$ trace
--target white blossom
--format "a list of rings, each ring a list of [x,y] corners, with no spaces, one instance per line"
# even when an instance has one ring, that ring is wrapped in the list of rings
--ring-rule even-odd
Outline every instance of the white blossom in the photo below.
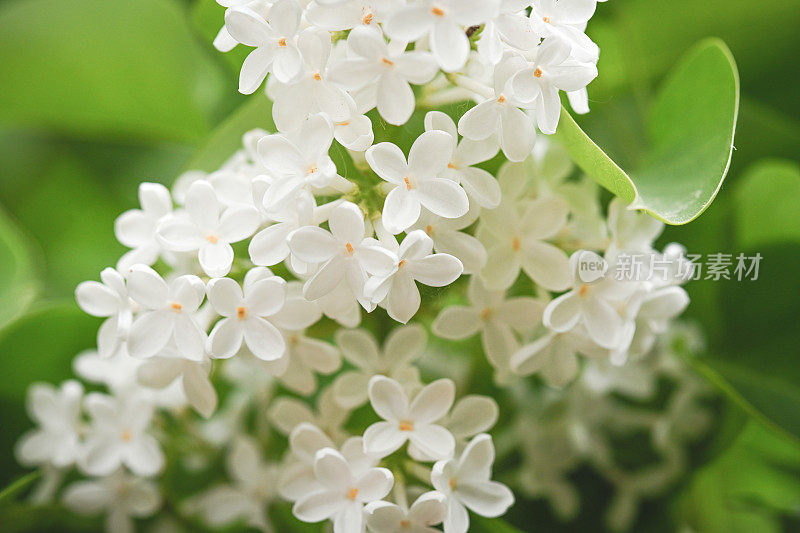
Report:
[[[90,315],[107,318],[99,328],[97,336],[98,351],[102,357],[110,357],[114,355],[127,335],[132,322],[132,307],[124,277],[117,271],[111,268],[105,268],[100,275],[102,283],[94,281],[81,282],[76,289],[75,295],[78,305]]]
[[[211,184],[203,179],[192,184],[187,191],[185,211],[163,220],[157,227],[157,236],[160,243],[167,249],[180,252],[193,252],[197,250],[199,263],[205,273],[211,277],[223,277],[230,271],[235,256],[231,244],[250,237],[258,228],[260,221],[260,215],[253,205],[245,205],[223,208]]]
[[[431,383],[418,392],[410,403],[408,397],[400,384],[395,380],[382,376],[374,376],[369,382],[369,396],[372,407],[383,420],[368,427],[364,434],[364,450],[368,453],[373,453],[383,456],[391,454],[408,441],[428,456],[438,459],[445,459],[451,456],[455,447],[454,437],[447,429],[435,423],[449,411],[454,399],[455,387],[451,380],[444,378]]]
[[[491,470],[495,457],[495,451],[490,435],[480,434],[471,441],[459,458],[440,461],[435,464],[431,476],[431,482],[436,489],[445,495],[447,511],[444,521],[444,532],[449,533],[467,533],[469,526],[468,508],[480,516],[493,517],[501,516],[514,502],[514,495],[504,484],[491,480]]]
[[[117,269],[123,271],[137,263],[152,265],[159,258],[162,248],[156,237],[156,228],[161,219],[172,212],[172,199],[167,188],[160,184],[152,183],[142,183],[139,187],[138,195],[141,208],[126,211],[115,220],[114,229],[116,237],[123,245],[132,249],[121,257],[117,263]]]
[[[418,220],[422,205],[433,213],[446,218],[457,218],[467,213],[470,204],[465,191],[454,181],[440,176],[451,162],[454,148],[452,136],[441,131],[428,131],[419,136],[411,148],[407,162],[402,152],[396,145],[386,142],[375,145],[366,151],[366,158],[373,171],[392,186],[385,200],[382,215],[383,223],[388,231],[394,234],[404,231]]]
[[[161,351],[173,339],[177,349],[182,356],[199,362],[205,354],[205,333],[198,325],[194,316],[204,298],[205,287],[201,279],[192,275],[179,276],[168,284],[155,270],[143,265],[134,265],[128,275],[127,284],[130,295],[143,309],[132,324],[128,338],[128,349],[131,356],[141,358],[151,357]]]

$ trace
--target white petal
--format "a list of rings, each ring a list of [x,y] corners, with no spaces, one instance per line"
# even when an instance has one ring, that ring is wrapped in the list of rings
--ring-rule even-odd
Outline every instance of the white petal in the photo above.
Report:
[[[266,47],[262,47],[254,50],[246,57],[242,64],[239,79],[239,92],[243,94],[252,94],[260,87],[267,75],[272,64],[274,55],[272,49]]]
[[[437,178],[432,180],[419,183],[416,190],[416,193],[420,203],[433,213],[446,218],[457,218],[466,214],[469,209],[469,200],[463,188],[456,183],[450,180],[442,178]]]
[[[158,309],[165,306],[167,297],[169,290],[165,281],[152,269],[143,265],[135,265],[131,269],[127,276],[127,286],[129,295],[138,303],[148,309]]]
[[[299,259],[308,263],[318,263],[326,261],[333,257],[337,254],[339,246],[330,233],[324,229],[314,226],[306,226],[295,231],[290,235],[289,242],[289,247],[294,255]]]
[[[524,332],[529,331],[539,324],[544,310],[544,305],[541,301],[528,297],[520,297],[507,299],[493,309],[493,317],[511,326],[519,332]]]
[[[396,72],[389,72],[380,77],[377,88],[377,108],[381,116],[389,123],[395,125],[403,125],[408,121],[414,111],[415,103],[415,97],[413,92],[407,81]]]
[[[565,332],[571,330],[577,324],[581,317],[582,308],[581,297],[571,291],[560,296],[549,303],[545,309],[542,320],[545,326],[557,332]]]
[[[198,364],[186,370],[183,375],[183,388],[189,403],[201,416],[208,418],[213,414],[217,406],[217,394],[207,375]]]
[[[435,22],[432,30],[430,43],[432,52],[436,60],[445,72],[453,72],[462,68],[465,64],[467,60],[469,52],[469,40],[461,27],[448,20],[441,20]]]
[[[512,285],[518,276],[520,267],[519,257],[509,244],[502,243],[493,247],[488,250],[488,256],[492,258],[481,271],[480,276],[487,288],[498,290],[506,289]]]
[[[472,167],[468,167],[460,171],[460,182],[468,194],[482,207],[490,209],[496,208],[500,203],[502,195],[499,183],[490,173],[482,169]]]
[[[501,125],[500,137],[502,152],[512,161],[523,161],[528,157],[533,149],[536,137],[534,127],[528,115],[516,107],[507,105],[502,107],[501,114]]]
[[[253,235],[257,229],[260,223],[260,216],[257,210],[253,207],[231,207],[226,210],[221,217],[217,232],[219,238],[229,243],[235,243]]]
[[[492,398],[487,396],[470,395],[464,397],[456,403],[447,423],[447,427],[455,437],[460,438],[469,437],[488,430],[497,422],[499,411],[498,403]]]
[[[388,456],[402,446],[407,440],[409,436],[409,432],[400,430],[396,422],[384,422],[375,423],[368,427],[364,434],[364,448],[367,453],[382,457]]]
[[[446,169],[453,157],[454,143],[453,137],[445,132],[437,130],[425,132],[416,139],[409,152],[408,165],[411,172],[416,178],[420,179],[424,176],[437,176]]]
[[[182,313],[174,318],[174,331],[173,336],[178,352],[184,357],[196,361],[202,360],[205,354],[205,349],[206,335],[192,318],[184,313]]]
[[[332,489],[349,489],[352,485],[352,477],[350,468],[347,462],[339,452],[332,448],[324,448],[315,454],[314,471],[317,478],[325,487]]]
[[[615,348],[619,342],[623,324],[622,318],[610,305],[596,298],[586,298],[584,305],[584,322],[588,335],[599,345],[606,348]]]
[[[235,315],[238,307],[243,304],[243,297],[242,290],[238,283],[230,278],[218,278],[211,280],[208,284],[206,289],[209,301],[217,313],[227,317]]]
[[[240,321],[235,318],[227,318],[219,321],[212,330],[209,336],[209,352],[211,357],[218,358],[229,358],[236,354],[241,347],[243,336],[243,331]]]
[[[458,130],[460,134],[469,139],[476,140],[485,140],[496,132],[499,118],[500,118],[499,107],[495,99],[491,99],[481,103],[470,109],[460,118],[458,125]]]
[[[564,251],[551,244],[539,241],[524,243],[521,261],[521,265],[527,275],[538,284],[551,291],[562,291],[568,288],[572,283],[572,276],[569,265],[569,259]]]
[[[120,300],[119,296],[115,291],[96,281],[87,281],[78,285],[75,292],[76,299],[80,307],[86,312],[94,316],[103,317],[107,317],[116,313],[119,308]]]
[[[393,234],[397,234],[407,229],[411,226],[418,220],[420,213],[420,202],[415,195],[411,194],[405,186],[401,185],[392,189],[386,197],[383,209],[382,216],[383,223],[386,229]],[[453,182],[449,182],[457,187]]]
[[[417,426],[409,435],[410,441],[422,451],[426,455],[435,459],[446,459],[452,456],[455,448],[455,441],[453,436],[448,430],[441,426],[433,424],[430,425],[426,424]]]
[[[286,284],[282,279],[275,277],[260,280],[247,287],[244,301],[247,311],[255,315],[264,317],[274,315],[280,311],[284,305],[286,298]]]
[[[130,330],[128,338],[128,350],[131,356],[138,358],[145,358],[153,355],[162,350],[169,340],[173,330],[173,321],[163,312],[154,311],[156,312],[149,312],[139,316],[133,323]]]
[[[364,214],[356,205],[351,202],[344,202],[333,210],[328,220],[331,233],[339,243],[349,242],[354,245],[361,242],[365,235]]]
[[[369,387],[369,395],[371,404],[376,413],[382,418],[390,422],[398,422],[408,417],[408,412],[409,406],[407,397],[401,386],[397,381],[381,376],[375,376],[370,380]]]
[[[344,495],[336,491],[323,490],[306,495],[297,501],[292,508],[292,512],[299,520],[312,523],[321,521],[331,517],[337,513],[344,504]]]
[[[410,416],[415,423],[426,424],[438,421],[449,411],[452,406],[455,395],[455,386],[452,380],[444,378],[433,382],[426,386],[419,392],[410,405]]]
[[[405,272],[401,271],[394,275],[392,282],[392,288],[388,296],[387,306],[388,314],[394,319],[404,324],[408,322],[416,313],[420,306],[421,300],[419,291],[412,277]]]
[[[514,498],[513,494],[509,488],[501,483],[492,481],[487,481],[483,482],[464,482],[460,483],[457,490],[459,499],[471,510],[477,514],[487,517],[497,517],[503,515],[514,502]]]
[[[450,255],[442,253],[437,253],[414,261],[406,268],[415,280],[426,285],[436,287],[440,287],[448,285],[454,282],[463,273],[463,266],[458,259]]]
[[[346,271],[346,262],[343,257],[337,256],[325,263],[320,269],[312,278],[308,280],[304,286],[303,293],[306,299],[311,301],[316,300],[334,291],[344,279]]]
[[[273,361],[282,357],[286,350],[286,345],[283,337],[277,329],[270,323],[264,319],[259,317],[250,317],[243,323],[244,339],[248,347],[257,358],[267,361]]]
[[[431,25],[431,19],[426,6],[412,4],[397,9],[384,25],[384,31],[393,39],[410,42],[415,41],[430,31]]]
[[[339,330],[336,334],[336,343],[342,351],[344,357],[352,364],[359,368],[366,370],[377,369],[380,360],[379,349],[377,343],[372,335],[363,330]]]
[[[394,368],[397,368],[406,363],[415,360],[421,356],[424,352],[427,340],[427,335],[424,329],[418,325],[412,325],[404,327],[395,328],[388,336],[385,342],[384,355],[384,361]]]
[[[434,333],[438,336],[449,339],[458,340],[465,339],[475,334],[479,329],[481,324],[478,310],[463,306],[450,306],[442,310],[433,322],[432,328]]]
[[[408,174],[408,168],[405,157],[400,149],[394,144],[388,142],[384,142],[375,145],[366,151],[365,156],[367,161],[374,172],[384,180],[397,185],[404,184],[404,179]]]
[[[464,274],[473,274],[478,272],[487,264],[487,254],[486,250],[481,242],[473,236],[463,232],[457,231],[441,231],[435,237],[435,247],[437,252],[449,254],[459,259],[462,263],[464,270]]]
[[[391,489],[394,481],[392,473],[387,468],[371,468],[354,481],[354,487],[358,489],[357,499],[361,502],[369,502],[379,500],[387,495]]]

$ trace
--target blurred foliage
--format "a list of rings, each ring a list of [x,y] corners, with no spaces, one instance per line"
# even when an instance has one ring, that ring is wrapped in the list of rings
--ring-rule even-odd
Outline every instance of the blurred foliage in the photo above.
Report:
[[[243,129],[271,126],[268,101],[236,94],[236,79],[245,48],[220,55],[210,44],[222,23],[222,9],[212,0],[137,0],[131,3],[96,0],[2,0],[0,8],[0,390],[0,487],[24,473],[10,454],[14,441],[30,425],[23,413],[25,387],[34,380],[58,382],[71,375],[70,361],[79,350],[92,346],[98,321],[80,313],[71,298],[78,281],[96,278],[103,267],[113,264],[122,250],[113,237],[113,221],[122,210],[136,206],[136,186],[143,180],[170,183],[183,168],[215,168],[232,152]],[[592,112],[576,122],[622,168],[640,169],[646,164],[648,124],[703,112],[689,89],[670,104],[666,115],[649,115],[665,75],[695,43],[712,35],[729,45],[741,74],[742,97],[732,166],[716,202],[688,226],[668,228],[661,242],[683,242],[692,253],[761,253],[763,258],[758,282],[693,281],[688,287],[693,301],[685,316],[699,323],[707,336],[708,352],[691,359],[733,402],[722,407],[726,422],[697,455],[697,470],[687,488],[645,506],[636,530],[674,530],[683,525],[699,531],[779,531],[800,506],[800,447],[787,434],[800,437],[800,378],[797,357],[800,340],[797,266],[800,262],[800,174],[797,162],[800,145],[800,104],[795,56],[800,44],[800,3],[783,0],[672,0],[614,0],[600,5],[587,31],[601,46],[600,77],[589,87]],[[21,506],[8,515],[24,527],[36,518],[43,527],[74,531],[97,527],[97,522],[63,518],[57,509],[34,510]],[[590,474],[579,473],[587,495],[577,530],[598,529],[609,489]],[[550,516],[545,503],[520,501],[510,519],[527,530],[541,517]],[[742,415],[729,406],[739,406],[779,432],[751,423],[740,433]],[[296,530],[285,505],[272,513],[281,531]],[[476,531],[511,532],[511,527],[495,521],[476,521]],[[421,117],[405,126],[401,134],[408,141],[423,131]],[[376,137],[398,133],[376,122]],[[552,517],[543,519],[542,531],[554,528]]]

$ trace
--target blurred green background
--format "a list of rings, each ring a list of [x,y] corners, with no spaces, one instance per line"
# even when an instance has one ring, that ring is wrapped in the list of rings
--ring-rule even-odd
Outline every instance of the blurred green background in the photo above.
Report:
[[[71,295],[81,280],[94,279],[125,250],[114,240],[113,221],[120,212],[136,205],[137,186],[142,180],[170,183],[247,99],[236,92],[238,70],[246,50],[240,47],[228,54],[217,53],[210,44],[222,22],[223,10],[212,0],[0,0],[0,487],[23,473],[11,454],[13,443],[29,425],[23,410],[25,388],[35,380],[58,382],[70,376],[70,359],[79,351],[93,346],[97,322],[78,311]],[[672,0],[613,0],[600,5],[587,33],[601,46],[600,77],[589,87],[592,113],[578,122],[622,167],[636,167],[647,139],[642,125],[659,82],[679,57],[697,41],[710,35],[722,38],[732,50],[741,74],[742,98],[732,166],[717,200],[696,222],[667,230],[662,242],[680,241],[693,253],[760,253],[764,257],[758,282],[693,282],[687,287],[694,301],[686,315],[701,324],[708,338],[708,352],[691,359],[693,365],[727,394],[733,415],[690,480],[643,519],[649,530],[671,530],[684,523],[703,531],[774,531],[799,525],[800,499],[800,292],[800,99],[798,93],[797,51],[800,47],[800,2],[789,0]],[[251,126],[270,123],[269,118],[245,113]]]

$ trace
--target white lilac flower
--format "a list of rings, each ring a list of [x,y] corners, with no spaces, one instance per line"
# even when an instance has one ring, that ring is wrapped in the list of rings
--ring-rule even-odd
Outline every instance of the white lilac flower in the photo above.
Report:
[[[437,216],[424,209],[418,221],[409,229],[414,230],[423,230],[433,241],[433,248],[435,252],[449,254],[461,261],[464,269],[463,274],[473,274],[479,272],[485,265],[487,261],[487,254],[484,245],[475,237],[464,230],[473,224],[480,214],[479,209],[472,209],[464,216],[454,219],[449,219]]]
[[[315,217],[316,203],[313,195],[307,191],[302,191],[293,202],[289,202],[288,209],[271,212],[268,216],[276,222],[268,226],[254,235],[250,241],[248,248],[250,258],[253,263],[260,266],[273,266],[285,260],[291,254],[288,245],[288,236],[295,230],[308,225],[315,225],[323,221]],[[257,204],[263,206],[263,196],[269,185],[262,182],[262,178],[258,178],[256,188],[264,187]],[[292,262],[292,268],[297,271],[305,272],[307,267],[301,262]]]
[[[569,383],[578,375],[580,368],[578,354],[597,358],[606,356],[607,352],[600,348],[580,330],[567,333],[550,332],[520,347],[512,356],[510,362],[511,371],[519,375],[525,376],[540,372],[545,382],[554,387],[562,387]]]
[[[499,0],[499,11],[494,19],[487,21],[482,30],[477,45],[477,50],[482,61],[488,65],[495,65],[501,61],[507,44],[517,49],[526,51],[535,49],[540,41],[540,36],[532,27],[529,20],[525,15],[525,9],[531,5],[530,0]]]
[[[417,386],[419,382],[419,372],[411,363],[422,355],[425,349],[427,338],[424,328],[416,324],[395,328],[387,337],[382,351],[373,335],[364,330],[339,330],[336,334],[336,343],[346,360],[357,369],[344,372],[337,377],[333,385],[334,396],[337,402],[344,407],[352,409],[364,404],[368,399],[369,380],[375,375],[384,375],[396,380],[407,390]]]
[[[500,207],[490,212],[485,212],[481,218],[482,226],[486,233],[488,255],[491,259],[480,273],[482,279],[489,289],[506,289],[514,283],[521,269],[535,282],[548,290],[559,291],[568,288],[571,280],[568,258],[564,251],[546,241],[557,235],[567,222],[568,206],[564,201],[556,197],[539,198],[532,202],[502,203]]]
[[[216,409],[217,403],[217,394],[210,380],[211,362],[207,359],[198,362],[184,358],[173,348],[168,347],[158,355],[147,360],[137,369],[137,378],[140,384],[153,389],[164,389],[177,380],[179,380],[187,401],[196,411],[206,418],[210,417]]]
[[[364,452],[385,456],[389,455],[409,441],[426,455],[435,459],[445,459],[451,457],[455,448],[455,441],[453,436],[447,429],[435,423],[449,411],[453,403],[456,386],[447,378],[438,380],[428,385],[418,392],[410,403],[408,397],[400,384],[395,380],[382,376],[375,376],[370,380],[369,389],[370,402],[373,408],[383,421],[372,424],[364,433]]]
[[[536,131],[531,118],[519,108],[521,104],[507,88],[507,82],[527,64],[523,58],[513,54],[506,54],[503,59],[494,69],[494,83],[493,96],[483,95],[486,99],[466,112],[458,121],[458,132],[469,140],[482,141],[496,134],[503,152],[510,161],[523,161],[530,155],[536,140]]]
[[[434,334],[444,338],[458,340],[470,337],[480,331],[483,349],[489,361],[501,371],[508,369],[510,357],[518,346],[514,332],[525,333],[534,329],[540,322],[544,307],[542,302],[531,297],[519,297],[507,298],[504,290],[488,290],[478,277],[473,276],[468,287],[469,306],[452,305],[443,309],[435,319],[432,326]]]
[[[416,230],[407,234],[397,249],[397,257],[399,261],[394,271],[385,276],[375,276],[366,283],[365,292],[372,302],[385,305],[389,316],[401,323],[407,323],[416,313],[420,307],[421,299],[417,282],[434,287],[442,287],[453,283],[463,273],[463,266],[457,258],[445,253],[433,253],[433,241],[423,230]]]
[[[315,374],[329,375],[335,373],[341,366],[341,360],[338,349],[330,343],[307,336],[301,331],[285,331],[284,336],[287,348],[287,354],[289,361],[286,370],[278,376],[281,382],[288,388],[302,395],[309,396],[317,390],[318,384]]]
[[[322,488],[298,500],[293,507],[293,512],[296,517],[305,522],[317,522],[327,519],[333,520],[333,533],[348,533],[363,530],[364,524],[363,508],[365,504],[380,500],[388,494],[393,484],[394,479],[392,473],[384,468],[371,468],[363,472],[356,472],[341,453],[332,448],[324,448],[316,453],[313,472]]]
[[[538,127],[545,134],[555,133],[561,112],[561,103],[558,91],[577,91],[585,88],[598,75],[596,66],[589,62],[580,62],[570,58],[570,46],[558,40],[546,39],[540,47],[533,62],[513,75],[508,84],[516,100],[522,103],[526,107],[534,109]]]
[[[192,502],[192,507],[198,510],[207,524],[213,527],[221,527],[242,521],[251,527],[270,531],[267,521],[267,506],[276,499],[279,476],[278,466],[263,461],[258,442],[247,436],[238,436],[226,456],[226,470],[231,482],[211,487]]]
[[[635,254],[640,253],[654,253],[653,244],[664,228],[664,223],[641,211],[631,209],[623,200],[616,198],[608,205],[608,225],[611,236],[611,241],[605,254],[611,262],[621,253]]]
[[[105,513],[105,530],[109,533],[129,533],[135,531],[134,518],[144,518],[152,515],[161,507],[161,497],[157,486],[154,482],[130,475],[122,470],[118,470],[108,477],[73,482],[65,489],[62,501],[67,508],[84,515],[93,516]]]
[[[391,15],[383,26],[390,38],[406,41],[417,41],[428,34],[432,53],[443,70],[451,72],[461,69],[467,61],[470,48],[469,40],[465,32],[466,27],[480,25],[494,18],[498,10],[497,2],[482,0],[422,0],[399,8]]]
[[[601,277],[593,282],[584,281],[581,277],[580,267],[581,263],[605,264],[604,260],[591,251],[578,251],[571,256],[569,265],[573,275],[573,289],[550,302],[544,311],[543,322],[548,328],[560,333],[569,331],[582,323],[589,337],[601,347],[612,349],[617,347],[622,340],[624,321],[617,310],[616,304],[631,296],[637,287],[636,283],[619,282],[612,277]]]
[[[378,33],[378,24],[383,23],[388,15],[400,4],[399,0],[315,0],[310,2],[305,12],[306,19],[313,25],[329,31],[340,31],[353,29],[362,26]]]
[[[334,400],[332,386],[321,390],[316,401],[316,409],[312,410],[306,402],[295,398],[279,397],[271,403],[267,412],[268,419],[278,431],[288,436],[298,425],[304,422],[312,424],[323,431],[332,440],[337,443],[345,440],[349,436],[342,427],[350,414],[350,410],[343,408]]]
[[[261,162],[268,170],[273,179],[263,198],[263,205],[269,211],[284,209],[305,189],[313,188],[320,189],[332,186],[338,186],[346,193],[351,184],[342,182],[343,178],[338,176],[336,166],[328,154],[333,140],[333,128],[331,122],[322,115],[315,115],[304,122],[298,131],[290,135],[274,134],[261,139],[258,143],[258,155]]]
[[[475,141],[465,138],[458,142],[458,132],[455,124],[449,116],[441,112],[431,111],[425,115],[425,131],[439,130],[444,131],[452,137],[454,145],[453,156],[442,176],[452,179],[462,186],[470,197],[482,207],[490,209],[496,208],[501,202],[501,190],[498,181],[487,171],[473,166],[493,158],[498,153],[498,145],[496,137],[492,136],[479,141]]]
[[[364,298],[364,286],[369,274],[387,276],[394,269],[395,257],[390,252],[367,240],[363,214],[357,206],[350,202],[344,202],[333,210],[328,220],[330,231],[314,226],[302,227],[291,234],[289,244],[292,253],[302,261],[322,265],[319,269],[304,285],[304,295],[309,300],[316,300],[332,292],[342,281],[346,281],[351,293],[362,302]],[[362,305],[370,310],[364,301]]]
[[[431,476],[431,482],[436,489],[445,495],[447,511],[444,520],[444,530],[448,533],[466,533],[469,528],[468,508],[480,516],[495,517],[502,516],[514,502],[514,495],[504,484],[491,480],[491,470],[495,457],[495,451],[490,435],[480,434],[469,443],[459,458],[440,461],[435,464]]]
[[[97,340],[98,351],[102,357],[111,357],[117,352],[122,340],[127,336],[132,320],[132,307],[124,277],[118,272],[112,268],[105,268],[100,275],[102,283],[94,281],[86,281],[78,285],[75,292],[76,300],[81,309],[93,316],[108,317],[98,329]]]
[[[35,383],[28,389],[26,407],[30,417],[38,426],[24,434],[17,443],[15,453],[19,461],[26,466],[43,466],[49,464],[57,468],[63,468],[73,464],[82,456],[81,435],[82,424],[81,415],[81,403],[84,391],[82,386],[78,381],[70,380],[65,382],[58,388],[42,383]]]
[[[138,195],[141,208],[129,210],[120,215],[115,221],[114,228],[116,238],[121,244],[133,249],[122,255],[117,264],[117,269],[123,271],[137,263],[151,265],[156,262],[161,252],[162,247],[156,238],[156,228],[161,219],[172,212],[172,199],[167,188],[160,184],[152,183],[143,183],[139,186]]]
[[[353,97],[348,99],[348,116],[343,120],[334,122],[334,137],[337,142],[349,150],[357,152],[362,152],[368,149],[374,143],[374,134],[371,120],[364,113],[368,112],[373,106],[364,102],[360,96],[358,100]]]
[[[326,434],[313,424],[308,422],[301,422],[288,434],[291,456],[288,462],[283,468],[278,485],[280,495],[284,498],[293,502],[318,489],[318,484],[313,469],[316,454],[320,449],[336,447]]]
[[[451,412],[438,422],[453,435],[456,441],[456,454],[461,453],[466,446],[470,438],[480,433],[486,432],[494,426],[498,419],[499,413],[499,406],[493,398],[487,396],[473,395],[461,397],[455,404]],[[428,462],[437,460],[427,455],[411,443],[408,448],[409,456],[418,461]]]
[[[99,393],[89,393],[85,401],[85,407],[91,419],[91,424],[86,437],[85,452],[80,462],[81,469],[89,474],[101,476],[110,475],[121,466],[125,466],[137,475],[150,476],[158,473],[164,465],[164,455],[157,440],[147,432],[154,413],[153,404],[142,394],[131,395],[124,398],[118,398]]]
[[[530,16],[530,23],[533,30],[543,38],[563,41],[571,47],[571,54],[576,60],[583,61],[596,62],[599,56],[599,48],[584,32],[587,23],[595,11],[597,0],[573,0],[569,3],[556,0],[534,0]]]
[[[469,201],[466,193],[462,187],[452,180],[440,176],[451,162],[454,148],[452,137],[441,131],[429,131],[420,135],[412,145],[407,162],[400,148],[389,142],[378,143],[366,151],[366,158],[373,171],[384,180],[393,186],[386,197],[382,213],[383,223],[388,231],[397,234],[407,229],[418,220],[422,205],[433,213],[446,218],[457,218],[466,214],[469,208]]]
[[[167,249],[179,252],[197,252],[200,266],[209,277],[223,277],[230,271],[235,256],[231,244],[248,238],[257,230],[261,220],[260,213],[251,205],[240,205],[223,209],[211,184],[203,179],[192,184],[187,191],[185,211],[167,218],[158,225],[157,234],[160,243]]]
[[[286,347],[283,337],[269,319],[281,310],[284,304],[286,295],[286,282],[277,276],[269,276],[253,281],[245,280],[244,290],[232,278],[218,278],[210,281],[207,287],[208,300],[222,319],[216,323],[208,338],[207,350],[213,358],[229,358],[236,354],[244,343],[253,355],[268,362],[278,359],[284,355]],[[248,273],[252,276],[259,276],[260,267]]]
[[[127,283],[129,294],[143,309],[132,324],[128,337],[128,351],[132,357],[145,358],[155,355],[163,349],[171,339],[175,342],[176,348],[183,357],[198,361],[202,360],[205,354],[205,333],[199,326],[194,317],[204,298],[205,286],[199,277],[191,275],[181,276],[168,283],[154,270],[144,265],[134,265],[128,274]]]
[[[253,93],[263,82],[268,73],[272,73],[277,79],[285,83],[290,81],[300,73],[303,59],[296,45],[296,37],[300,26],[301,12],[296,0],[277,0],[269,10],[269,23],[258,13],[246,7],[241,7],[227,10],[225,16],[225,26],[230,35],[239,43],[255,48],[244,61],[240,74],[239,91],[246,94]]]
[[[331,51],[331,38],[329,33],[315,28],[307,28],[298,37],[297,45],[304,58],[304,68],[295,80],[285,85],[276,85],[272,91],[274,102],[272,113],[277,127],[284,132],[294,131],[300,127],[304,119],[316,113],[324,113],[333,122],[345,121],[351,114],[351,107],[354,103],[349,95],[329,79],[328,67]]]
[[[432,527],[443,522],[446,511],[444,495],[436,491],[430,491],[420,495],[408,509],[393,503],[382,501],[374,502],[367,505],[366,510],[367,516],[366,520],[369,531],[376,533],[432,533],[438,530]]]
[[[349,54],[348,58],[331,65],[329,80],[347,89],[353,91],[369,86],[375,86],[377,110],[389,124],[401,125],[406,123],[413,113],[415,106],[415,97],[409,83],[421,85],[430,81],[438,71],[436,64],[430,53],[421,51],[405,51],[405,42],[394,42],[387,44],[381,34],[366,28],[355,28],[347,39]]]

